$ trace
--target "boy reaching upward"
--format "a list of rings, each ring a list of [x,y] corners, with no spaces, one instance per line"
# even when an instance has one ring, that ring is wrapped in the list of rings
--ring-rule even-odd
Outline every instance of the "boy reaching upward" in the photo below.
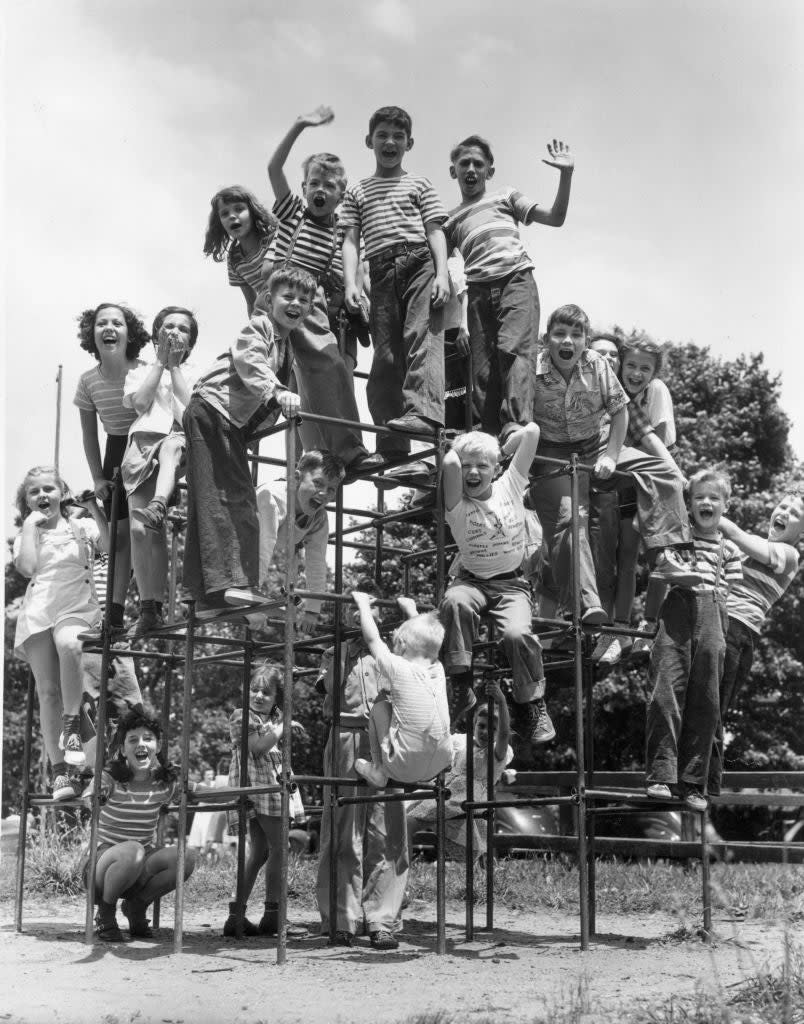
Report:
[[[459,184],[462,203],[451,211],[444,227],[448,252],[456,248],[464,258],[468,292],[469,347],[472,357],[474,422],[485,432],[501,436],[501,442],[512,431],[533,419],[534,379],[540,316],[539,294],[533,276],[533,263],[521,240],[517,224],[537,224],[558,227],[564,224],[569,200],[574,161],[569,147],[557,139],[547,146],[550,159],[542,161],[560,172],[557,192],[551,209],[543,209],[512,187],[488,192],[486,186],[495,173],[494,157],[488,140],[473,134],[456,145],[450,155],[450,174]]]
[[[360,235],[364,240],[370,270],[371,296],[370,330],[375,349],[367,389],[368,406],[374,421],[399,431],[399,435],[379,434],[376,449],[390,462],[409,451],[407,434],[430,435],[444,423],[444,376],[442,308],[449,295],[446,246],[442,226],[447,214],[429,179],[406,172],[401,164],[413,144],[411,115],[397,106],[387,106],[373,113],[365,145],[372,150],[377,164],[373,175],[346,189],[340,222],[344,229],[343,258],[346,303],[350,310],[357,312],[360,298],[358,276]],[[424,463],[414,463],[393,475],[411,477],[428,473]]]

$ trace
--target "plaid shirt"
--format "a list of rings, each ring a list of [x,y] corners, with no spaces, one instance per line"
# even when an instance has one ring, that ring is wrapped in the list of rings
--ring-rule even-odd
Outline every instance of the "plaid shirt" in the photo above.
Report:
[[[638,401],[631,401],[628,406],[628,428],[625,440],[626,446],[637,447],[643,438],[649,434],[654,432],[654,428],[649,420],[647,410]]]
[[[604,415],[612,416],[630,402],[608,363],[595,352],[585,350],[573,369],[567,382],[553,365],[547,348],[542,348],[538,354],[534,385],[534,421],[539,425],[544,441],[564,444],[598,437]]]

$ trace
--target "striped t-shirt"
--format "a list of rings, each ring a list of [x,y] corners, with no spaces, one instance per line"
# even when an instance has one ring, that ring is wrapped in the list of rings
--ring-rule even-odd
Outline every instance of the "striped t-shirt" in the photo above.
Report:
[[[365,242],[367,259],[371,259],[396,243],[426,244],[425,224],[433,222],[441,224],[448,218],[445,209],[431,182],[422,176],[403,173],[400,177],[386,178],[373,176],[363,180],[346,190],[340,216],[341,228],[358,227]]]
[[[756,559],[746,556],[742,561],[743,576],[730,591],[728,599],[728,615],[743,623],[754,632],[759,634],[764,620],[771,606],[781,598],[798,572],[798,554],[790,545],[768,542],[768,548],[770,563],[766,565]],[[796,555],[791,568],[787,569],[787,554],[790,550]]]
[[[227,266],[229,285],[239,287],[245,284],[252,288],[258,294],[263,288],[262,274],[263,262],[271,247],[273,235],[268,235],[261,238],[260,244],[255,252],[249,257],[242,253],[239,243],[235,239],[227,253]]]
[[[449,252],[457,247],[465,262],[467,281],[471,284],[502,278],[516,272],[533,269],[533,263],[524,247],[519,232],[518,223],[527,223],[528,214],[537,204],[512,187],[483,196],[477,201],[462,205],[451,211],[444,227]]]
[[[134,409],[123,405],[123,397],[125,378],[115,381],[108,381],[102,376],[99,365],[81,375],[75,393],[74,404],[83,411],[96,412],[107,435],[116,436],[127,436],[131,426],[137,418],[138,414]],[[139,359],[134,362],[132,369],[147,365]]]
[[[289,193],[273,205],[273,212],[279,221],[271,255],[275,265],[288,262],[307,270],[316,276],[330,270],[342,281],[343,277],[342,256],[342,233],[336,217],[335,224],[329,224],[318,220],[309,214],[305,201],[298,195]],[[289,247],[300,220],[302,224],[289,255]]]
[[[742,579],[742,568],[741,553],[734,543],[724,538],[719,534],[713,538],[703,536],[697,533],[693,533],[695,569],[703,576],[703,582],[693,589],[697,592],[718,590],[725,598],[729,589],[737,581]]]
[[[156,827],[161,809],[174,798],[177,782],[151,782],[146,789],[131,789],[127,784],[116,781],[108,772],[103,772],[101,787],[108,792],[107,799],[100,809],[97,834],[99,843],[115,844],[131,840],[136,841],[146,847],[153,846]]]

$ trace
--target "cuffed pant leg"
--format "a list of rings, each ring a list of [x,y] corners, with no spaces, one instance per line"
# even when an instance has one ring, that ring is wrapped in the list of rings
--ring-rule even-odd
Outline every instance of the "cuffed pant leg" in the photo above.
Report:
[[[324,792],[316,891],[322,928],[329,930],[329,874],[331,856],[336,857],[338,889],[336,900],[337,918],[336,929],[356,933],[358,924],[362,918],[361,903],[363,887],[363,838],[365,831],[368,805],[346,805],[335,808],[333,825],[333,813],[330,803],[330,787],[324,787]],[[354,762],[357,756],[365,756],[368,752],[368,741],[365,733],[341,733],[340,738],[340,754],[336,772],[339,777],[348,777],[353,774]],[[324,772],[330,774],[331,734],[324,754]],[[353,796],[357,794],[357,788],[339,787],[341,796]],[[366,749],[360,750],[361,740]]]
[[[364,918],[369,931],[386,930],[394,933],[400,930],[402,922],[402,904],[408,879],[409,866],[406,816],[404,802],[373,804],[369,813],[365,838],[365,850],[363,904]]]
[[[523,581],[501,581],[489,585],[489,609],[500,635],[500,643],[506,655],[512,673],[514,701],[518,703],[526,703],[544,696],[545,682],[541,645],[538,639],[532,632],[532,606],[528,584]]]
[[[645,454],[631,447],[625,447],[621,450],[616,469],[631,474],[637,491],[637,516],[641,536],[647,549],[654,549],[677,545],[689,545],[692,540],[692,533],[683,493],[683,480],[680,470],[657,458]]]
[[[487,606],[488,602],[485,594],[475,585],[460,580],[448,588],[439,608],[439,618],[445,630],[443,649],[443,657],[447,676],[470,669],[472,664],[472,649],[480,621],[480,614]]]
[[[540,312],[538,289],[531,271],[520,271],[505,279],[500,288],[498,302],[497,363],[502,401],[499,413],[500,431],[527,424],[534,418],[534,388]]]
[[[434,278],[434,267],[429,252],[425,258],[410,255],[404,258],[403,295],[405,312],[403,330],[404,357],[405,367],[403,386],[403,411],[426,419],[439,426],[444,425],[444,360],[443,311],[432,307],[431,295]]]
[[[711,753],[720,718],[719,689],[725,654],[725,601],[714,601],[712,593],[694,594],[696,602],[696,620],[689,679],[678,747],[678,780],[693,785],[702,787],[707,783]]]
[[[726,648],[723,671],[720,686],[720,713],[710,762],[708,792],[713,795],[719,795],[721,791],[723,768],[723,755],[725,719],[739,691],[750,676],[754,650],[754,634],[745,624],[729,617],[726,636]]]

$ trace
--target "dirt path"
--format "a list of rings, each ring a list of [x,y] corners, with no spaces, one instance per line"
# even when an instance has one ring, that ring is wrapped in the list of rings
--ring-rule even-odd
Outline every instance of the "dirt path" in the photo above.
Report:
[[[77,900],[57,917],[50,906],[26,905],[23,934],[13,932],[11,905],[4,904],[0,937],[0,1020],[38,1024],[254,1024],[258,1022],[320,1024],[384,1024],[442,1010],[466,1021],[529,1022],[571,1007],[582,990],[588,1009],[584,1022],[628,1021],[621,1008],[661,1004],[671,997],[694,993],[697,985],[727,989],[769,964],[776,968],[783,956],[784,929],[777,925],[716,920],[717,942],[707,947],[674,917],[598,915],[598,934],[589,952],[580,953],[577,917],[498,910],[494,936],[481,935],[473,943],[464,942],[462,904],[448,908],[448,955],[436,957],[434,924],[429,906],[415,903],[408,909],[399,951],[375,953],[364,938],[353,948],[329,948],[322,937],[291,942],[287,963],[280,968],[275,961],[275,940],[261,939],[239,943],[221,938],[219,916],[191,914],[186,918],[184,955],[172,955],[172,906],[165,907],[158,941],[136,941],[123,946],[83,945],[83,903]],[[301,914],[296,910],[293,918],[315,926],[315,913]]]

